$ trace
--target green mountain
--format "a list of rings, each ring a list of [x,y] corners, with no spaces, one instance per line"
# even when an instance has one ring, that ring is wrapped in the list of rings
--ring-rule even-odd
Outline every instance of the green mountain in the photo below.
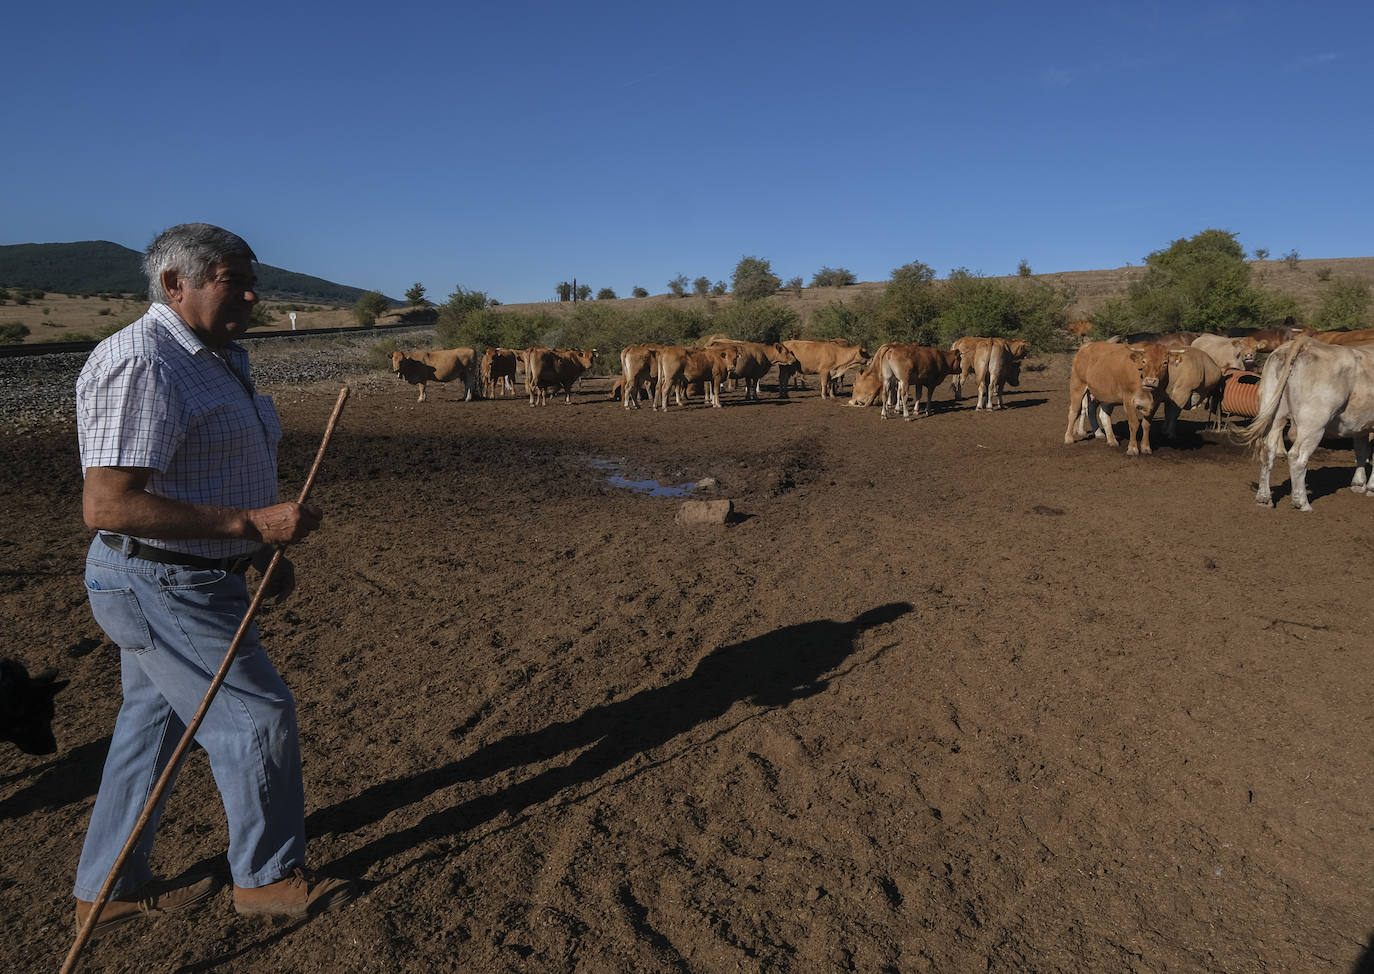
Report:
[[[113,292],[142,294],[146,292],[146,283],[141,270],[142,253],[108,241],[61,243],[0,245],[0,286],[38,289],[48,292],[74,294]],[[355,303],[365,290],[259,263],[257,267],[260,297],[271,300],[343,305]],[[388,297],[393,307],[404,303]]]

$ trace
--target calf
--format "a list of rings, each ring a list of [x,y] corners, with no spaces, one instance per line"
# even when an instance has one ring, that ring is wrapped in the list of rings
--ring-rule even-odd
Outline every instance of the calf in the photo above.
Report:
[[[1021,363],[1030,348],[1029,343],[1021,339],[990,338],[981,340],[974,351],[974,370],[978,391],[977,409],[1001,409],[1003,405],[1003,387],[1008,384],[1014,387],[1019,386],[1020,370]],[[965,368],[961,363],[961,377]]]
[[[1150,454],[1148,414],[1154,409],[1156,393],[1167,380],[1168,350],[1158,343],[1143,343],[1135,347],[1109,342],[1089,342],[1080,347],[1072,361],[1069,385],[1068,422],[1064,437],[1065,444],[1073,444],[1083,431],[1080,421],[1091,400],[1097,402],[1097,416],[1110,446],[1119,445],[1110,422],[1110,411],[1114,405],[1121,404],[1125,412],[1129,430],[1127,455]],[[1141,427],[1144,420],[1139,449],[1136,444],[1137,432]]]
[[[942,351],[934,347],[894,343],[888,346],[881,369],[882,381],[886,391],[880,416],[885,419],[890,408],[895,408],[899,402],[904,420],[913,418],[909,412],[906,397],[908,387],[914,387],[915,417],[919,419],[922,389],[926,394],[926,415],[931,415],[934,390],[947,375],[958,375],[960,368],[960,354],[954,350]]]
[[[480,365],[480,372],[482,383],[482,393],[485,399],[495,398],[497,394],[514,393],[514,379],[516,375],[519,353],[513,350],[502,348],[487,348],[483,354]]]
[[[392,371],[411,384],[420,386],[419,402],[426,401],[426,383],[430,381],[447,382],[457,378],[463,382],[466,401],[473,399],[471,378],[476,357],[474,348],[457,348],[455,349],[419,350],[413,349],[407,353],[396,351],[392,352]],[[416,363],[407,366],[406,362]]]
[[[56,751],[56,743],[51,724],[55,713],[54,698],[57,692],[68,685],[68,681],[56,681],[56,668],[49,668],[31,678],[23,664],[4,656],[0,661],[0,738],[12,742],[24,753],[37,755],[50,754]]]
[[[737,363],[739,352],[733,346],[725,345],[706,348],[691,348],[676,346],[664,347],[657,352],[658,380],[656,408],[662,408],[666,414],[669,390],[683,390],[689,383],[700,382],[704,385],[707,406],[720,407],[720,386]]]

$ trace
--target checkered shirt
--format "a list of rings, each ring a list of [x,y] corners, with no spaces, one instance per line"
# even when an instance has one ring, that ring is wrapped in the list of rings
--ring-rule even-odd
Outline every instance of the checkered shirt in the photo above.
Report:
[[[152,468],[148,492],[186,503],[251,509],[277,503],[277,445],[282,432],[271,397],[258,395],[251,382],[247,351],[230,342],[222,356],[206,345],[170,307],[155,302],[144,316],[100,343],[86,361],[76,385],[79,448],[83,472],[92,466]],[[211,558],[232,557],[256,551],[258,543],[238,540],[139,538],[160,548]]]

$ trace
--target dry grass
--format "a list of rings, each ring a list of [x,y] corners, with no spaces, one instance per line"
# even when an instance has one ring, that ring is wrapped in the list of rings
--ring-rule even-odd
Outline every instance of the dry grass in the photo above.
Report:
[[[61,342],[101,336],[139,316],[148,305],[142,300],[49,294],[20,306],[11,300],[0,306],[0,324],[17,321],[31,329],[26,342]],[[1374,257],[1299,260],[1294,268],[1282,260],[1252,261],[1254,280],[1263,288],[1292,295],[1308,317],[1318,308],[1325,289],[1338,279],[1353,278],[1374,287]],[[1131,282],[1145,273],[1143,265],[1104,270],[1074,271],[1037,275],[1025,280],[1014,275],[997,279],[1005,281],[1038,280],[1072,288],[1076,298],[1068,308],[1069,319],[1088,318],[1109,298],[1124,293]],[[786,289],[769,300],[795,309],[803,321],[831,301],[851,302],[863,295],[876,296],[882,292],[887,282],[861,282],[847,287],[805,288],[798,293]],[[337,310],[326,306],[310,306],[297,313],[296,330],[344,327],[354,324],[351,308]],[[710,310],[732,300],[729,296],[676,298],[666,293],[642,298],[617,298],[615,306],[627,309],[666,302]],[[528,312],[541,311],[556,315],[570,315],[576,307],[573,303],[543,302],[502,305],[504,309]],[[266,301],[265,306],[273,315],[273,327],[285,330],[291,327],[284,302]],[[398,323],[422,315],[434,316],[433,310],[404,309],[382,316],[378,323]]]

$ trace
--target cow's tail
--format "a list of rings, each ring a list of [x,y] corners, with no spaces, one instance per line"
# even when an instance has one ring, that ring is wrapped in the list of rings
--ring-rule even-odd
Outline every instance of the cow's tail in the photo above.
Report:
[[[1311,339],[1305,334],[1295,339],[1286,351],[1281,347],[1272,354],[1261,377],[1259,409],[1254,419],[1246,426],[1232,429],[1232,434],[1239,443],[1250,447],[1251,452],[1257,452],[1275,421],[1285,394],[1287,383],[1299,354]],[[1271,365],[1276,357],[1282,364],[1276,367],[1276,377],[1272,383],[1267,381]]]

